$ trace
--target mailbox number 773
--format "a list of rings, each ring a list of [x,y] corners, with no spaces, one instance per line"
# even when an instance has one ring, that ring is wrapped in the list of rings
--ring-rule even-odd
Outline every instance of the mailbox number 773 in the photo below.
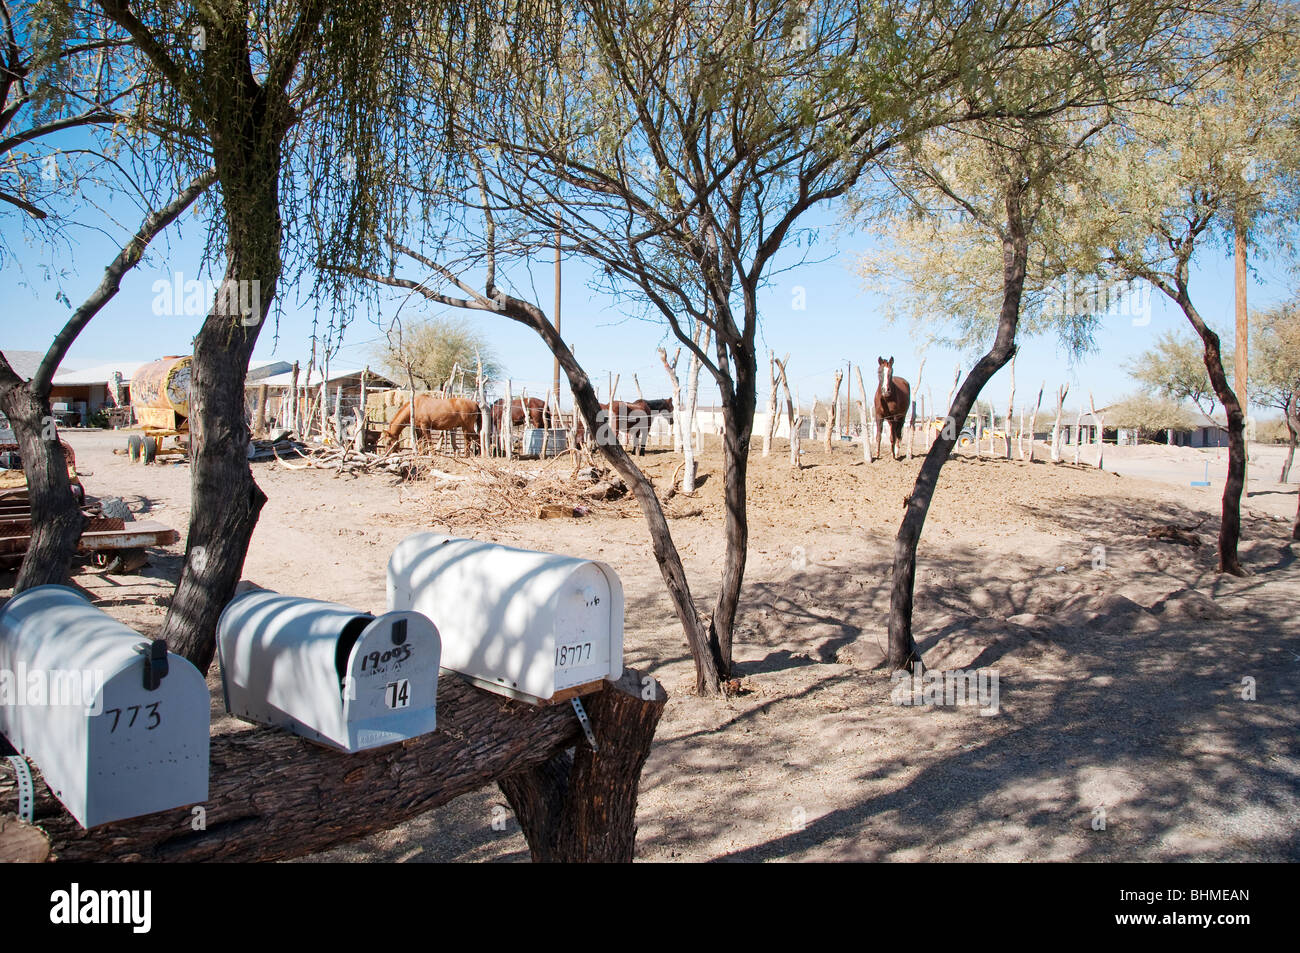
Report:
[[[104,713],[113,715],[113,720],[109,733],[116,733],[124,712],[129,713],[129,719],[123,728],[134,728],[142,710],[146,713],[146,722],[142,725],[148,730],[154,730],[162,721],[159,711],[159,703],[155,702],[144,706],[134,705],[123,708],[107,708]]]

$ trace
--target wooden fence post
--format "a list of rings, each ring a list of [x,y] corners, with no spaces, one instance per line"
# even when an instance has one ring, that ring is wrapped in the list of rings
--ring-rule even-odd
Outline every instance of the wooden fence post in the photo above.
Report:
[[[837,428],[837,422],[839,402],[839,394],[843,376],[843,372],[836,370],[834,378],[834,386],[832,398],[827,411],[827,424],[825,438],[825,449],[828,454],[832,452],[832,443],[835,438],[835,432]]]
[[[1069,390],[1069,384],[1058,387],[1058,394],[1056,414],[1052,432],[1051,453],[1051,461],[1058,464],[1062,457],[1060,446],[1060,425],[1064,400]]]
[[[1005,432],[1006,456],[1007,461],[1011,459],[1011,439],[1012,421],[1014,413],[1015,383],[1015,372],[1016,356],[1014,352],[1010,364],[1010,391],[1007,408]]]
[[[862,374],[861,364],[855,369],[861,397],[861,419],[864,463],[871,463],[873,459],[872,442],[871,409],[871,403],[868,399]]]
[[[1041,403],[1045,387],[1045,379],[1040,385],[1036,404],[1030,419],[1029,432],[1029,462],[1034,463],[1034,454],[1036,423],[1037,416],[1041,407]]]
[[[1097,436],[1096,441],[1098,448],[1098,454],[1097,469],[1104,469],[1104,417],[1099,417],[1097,414],[1091,390],[1089,393],[1089,403],[1092,414],[1097,426]]]
[[[513,441],[513,403],[510,380],[508,378],[504,383],[504,403],[501,418],[501,430],[503,453],[506,460],[511,460],[513,451],[512,445]]]

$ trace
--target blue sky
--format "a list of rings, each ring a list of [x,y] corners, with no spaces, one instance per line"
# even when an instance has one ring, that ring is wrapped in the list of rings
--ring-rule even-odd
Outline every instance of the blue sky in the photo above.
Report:
[[[790,377],[805,402],[830,395],[835,369],[865,361],[870,391],[876,355],[896,356],[896,373],[914,382],[920,356],[916,334],[907,324],[892,325],[884,319],[884,303],[865,288],[853,269],[856,256],[869,247],[868,236],[839,233],[828,227],[814,253],[820,259],[783,272],[760,296],[764,366],[760,368],[760,405],[765,401],[766,349],[791,353]],[[95,319],[71,349],[69,364],[79,366],[188,353],[202,316],[158,316],[153,313],[154,282],[180,272],[188,278],[200,276],[203,227],[189,217],[172,226],[141,265],[124,279],[121,292]],[[70,272],[57,284],[44,278],[40,264],[49,251],[25,244],[14,215],[6,213],[0,223],[9,246],[18,252],[4,267],[5,308],[0,327],[0,347],[44,351],[70,312],[54,295],[61,288],[75,306],[93,289],[124,230],[85,228],[73,229],[71,259],[60,253],[59,264]],[[635,372],[647,397],[670,393],[655,347],[665,343],[671,356],[675,346],[661,325],[632,317],[628,310],[588,286],[589,270],[581,259],[565,263],[563,285],[563,332],[604,395],[608,373],[620,374],[619,397],[635,396],[631,377]],[[1070,383],[1072,397],[1085,404],[1090,388],[1101,406],[1135,389],[1123,366],[1150,346],[1167,328],[1190,331],[1184,317],[1158,293],[1153,293],[1150,324],[1136,327],[1130,317],[1107,318],[1097,336],[1097,350],[1076,364],[1053,337],[1023,339],[1017,366],[1017,406],[1031,399],[1043,380],[1050,395],[1060,383]],[[460,312],[483,325],[515,386],[540,395],[550,378],[552,357],[535,334],[491,313]],[[307,362],[311,350],[312,314],[310,286],[286,288],[279,325],[263,329],[254,357]],[[1193,293],[1203,313],[1220,328],[1232,327],[1233,277],[1229,250],[1208,247],[1194,272]],[[405,294],[384,289],[378,314],[356,314],[333,367],[373,364],[371,349],[382,333],[376,321],[392,316]],[[929,348],[921,391],[930,394],[929,407],[947,396],[955,366],[969,367],[977,356]],[[1265,306],[1287,297],[1295,284],[1284,266],[1265,261],[1250,282],[1250,306]],[[516,288],[533,286],[548,314],[553,300],[552,261],[548,256],[535,264],[531,275],[520,265],[507,275]],[[1007,400],[1008,376],[1004,368],[984,392],[1001,412]],[[402,315],[447,313],[418,300],[407,303]],[[804,289],[806,311],[792,308],[796,285]],[[124,208],[115,214],[134,229],[136,212]],[[831,224],[834,209],[818,219]],[[793,249],[783,266],[797,259]]]

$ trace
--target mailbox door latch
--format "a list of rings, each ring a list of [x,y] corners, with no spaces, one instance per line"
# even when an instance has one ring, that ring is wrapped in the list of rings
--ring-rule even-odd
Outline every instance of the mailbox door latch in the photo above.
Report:
[[[154,640],[150,644],[145,656],[143,687],[148,691],[155,691],[159,686],[161,681],[168,673],[167,647],[164,640]]]
[[[574,697],[571,701],[572,706],[582,727],[589,745],[594,752],[598,752],[599,750],[593,727],[583,705],[579,697]]]

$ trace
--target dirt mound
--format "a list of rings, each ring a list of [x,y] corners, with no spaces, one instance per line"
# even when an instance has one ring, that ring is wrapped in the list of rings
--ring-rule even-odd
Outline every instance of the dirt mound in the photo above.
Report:
[[[1210,621],[1221,620],[1228,617],[1227,611],[1211,598],[1203,593],[1189,589],[1182,589],[1171,593],[1153,606],[1151,611],[1159,615],[1166,622],[1179,620],[1186,621]]]
[[[1053,614],[1053,630],[1058,638],[1086,637],[1088,633],[1114,634],[1120,632],[1149,631],[1159,626],[1158,621],[1142,606],[1126,596],[1114,592],[1094,591],[1080,593],[1065,600]]]
[[[995,664],[1002,659],[1013,658],[1033,660],[1055,650],[1042,630],[1037,630],[1008,621],[968,616],[947,624],[935,634],[921,639],[922,657],[927,668],[951,670],[981,667]]]
[[[1047,579],[1036,578],[999,587],[980,587],[972,591],[971,604],[981,610],[987,609],[994,617],[1001,618],[1021,614],[1050,614],[1057,611],[1062,604],[1080,592],[1083,587],[1077,583],[1059,582],[1049,574]]]
[[[838,649],[835,659],[838,664],[849,665],[866,670],[885,668],[887,657],[885,650],[876,642],[868,638],[860,638]]]

